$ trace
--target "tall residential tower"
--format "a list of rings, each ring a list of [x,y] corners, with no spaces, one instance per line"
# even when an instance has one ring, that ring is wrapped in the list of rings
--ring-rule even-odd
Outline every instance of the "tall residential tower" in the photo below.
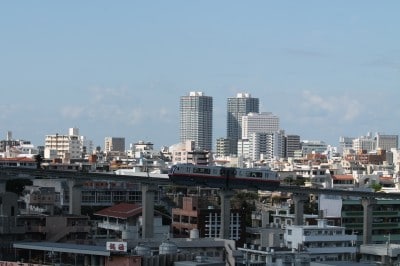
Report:
[[[242,138],[242,117],[252,112],[255,113],[259,113],[259,98],[252,98],[249,93],[238,93],[236,97],[228,98],[227,103],[227,138],[230,142],[230,154],[234,154],[237,155],[237,150],[238,140]]]
[[[180,99],[180,142],[184,143],[188,140],[195,141],[195,145],[197,149],[211,151],[212,149],[212,144],[213,100],[211,96],[205,96],[203,92],[190,92],[188,96],[182,96]]]

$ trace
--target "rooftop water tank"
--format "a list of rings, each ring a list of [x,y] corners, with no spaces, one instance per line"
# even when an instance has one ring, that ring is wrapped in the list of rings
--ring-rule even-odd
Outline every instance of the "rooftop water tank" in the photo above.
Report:
[[[178,250],[177,245],[171,242],[167,241],[165,242],[163,242],[159,247],[159,254],[176,254]]]
[[[193,229],[191,230],[190,231],[190,239],[198,239],[199,237],[199,230],[197,229]]]
[[[151,251],[150,247],[143,245],[139,245],[135,247],[134,252],[136,255],[145,256],[151,256]]]

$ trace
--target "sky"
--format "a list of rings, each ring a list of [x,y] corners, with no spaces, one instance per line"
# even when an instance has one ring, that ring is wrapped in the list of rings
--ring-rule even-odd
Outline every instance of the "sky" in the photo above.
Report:
[[[321,140],[337,147],[340,136],[357,137],[369,133],[400,134],[400,15],[400,1],[339,0],[297,1],[210,1],[122,1],[54,1],[43,0],[39,1],[0,1],[0,139],[5,139],[7,131],[13,131],[13,138],[29,140],[35,145],[44,145],[45,134],[68,134],[68,128],[77,127],[80,134],[93,141],[94,145],[104,146],[104,137],[125,137],[127,145],[143,140],[153,142],[155,149],[179,143],[179,99],[191,91],[200,91],[213,98],[213,140],[226,136],[226,109],[228,97],[235,97],[238,92],[246,92],[260,99],[260,111],[272,113],[280,117],[281,128],[288,134],[297,134],[304,140]]]

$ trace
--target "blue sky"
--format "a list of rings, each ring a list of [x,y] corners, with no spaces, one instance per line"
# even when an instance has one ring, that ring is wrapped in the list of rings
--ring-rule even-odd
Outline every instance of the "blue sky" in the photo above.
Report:
[[[179,141],[179,98],[191,91],[202,91],[214,99],[214,128],[213,139],[226,136],[226,100],[240,92],[247,92],[260,99],[261,111],[272,112],[280,117],[282,128],[289,134],[299,134],[303,140],[322,140],[336,146],[339,136],[360,136],[372,131],[399,135],[400,108],[398,102],[400,98],[400,1],[262,1],[42,1],[0,1],[0,134],[6,135],[6,131],[12,130],[14,138],[30,139],[35,145],[43,145],[45,134],[66,134],[69,127],[79,127],[81,134],[93,140],[95,145],[103,145],[105,136],[126,137],[126,144],[142,140],[154,142],[156,150],[163,145],[171,145]]]

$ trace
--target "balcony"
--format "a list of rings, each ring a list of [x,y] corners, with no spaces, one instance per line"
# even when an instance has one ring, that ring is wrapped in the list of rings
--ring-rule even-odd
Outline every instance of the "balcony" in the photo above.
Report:
[[[122,232],[123,231],[138,231],[138,227],[136,226],[132,226],[124,224],[119,224],[107,222],[100,222],[99,224],[98,222],[98,227],[104,229],[116,231]]]
[[[16,234],[24,234],[25,232],[25,228],[22,226],[0,226],[0,234],[11,234],[9,233]]]
[[[47,232],[46,227],[47,226],[35,225],[28,225],[25,227],[25,231],[29,233],[45,233]]]
[[[357,252],[357,248],[355,247],[313,247],[308,247],[307,250],[309,252],[312,254],[337,254],[350,253],[354,254]]]
[[[306,242],[338,242],[355,241],[357,237],[356,235],[314,235],[310,236],[303,236],[303,241]]]

